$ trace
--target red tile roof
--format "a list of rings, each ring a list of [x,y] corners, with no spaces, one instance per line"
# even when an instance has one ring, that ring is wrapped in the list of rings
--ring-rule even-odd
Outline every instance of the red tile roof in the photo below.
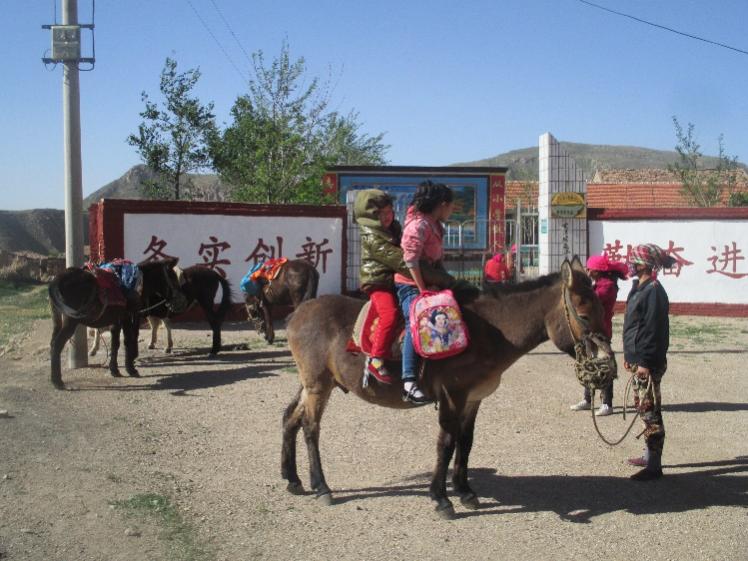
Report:
[[[587,186],[587,207],[596,208],[623,209],[628,208],[680,208],[693,206],[681,194],[682,186],[672,178],[666,170],[609,170],[596,173],[596,178],[607,177],[612,181],[589,182]],[[513,209],[520,198],[523,205],[536,206],[538,196],[538,181],[506,181],[506,209]],[[739,176],[738,190],[748,191],[748,182],[742,180],[748,176]],[[654,181],[632,181],[624,179],[636,177],[650,179]],[[727,197],[726,192],[723,197],[723,207]]]
[[[645,208],[668,207],[686,207],[691,206],[681,195],[681,185],[676,183],[658,184],[647,183],[631,184],[594,184],[590,183],[587,187],[587,203],[589,208]]]

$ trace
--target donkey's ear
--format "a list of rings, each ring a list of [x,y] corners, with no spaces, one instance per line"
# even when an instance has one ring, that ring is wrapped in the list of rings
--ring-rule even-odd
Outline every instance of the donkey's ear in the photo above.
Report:
[[[565,259],[561,266],[561,277],[565,284],[570,288],[573,286],[573,274],[572,267],[568,259]]]
[[[179,257],[171,257],[166,260],[167,267],[172,268],[172,269],[177,266],[177,265],[179,261]]]
[[[581,272],[586,273],[586,272],[585,268],[580,259],[578,255],[574,255],[574,256],[571,262],[571,266],[572,270],[580,271]]]

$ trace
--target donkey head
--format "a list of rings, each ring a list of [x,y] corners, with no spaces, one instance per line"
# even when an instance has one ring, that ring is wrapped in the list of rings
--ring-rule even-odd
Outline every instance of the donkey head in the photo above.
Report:
[[[138,264],[143,272],[143,299],[146,306],[152,306],[161,300],[168,310],[173,313],[179,313],[187,307],[187,299],[180,287],[180,283],[175,268],[178,262],[178,258],[169,258],[164,260]]]
[[[577,342],[587,338],[593,333],[601,336],[595,338],[603,341],[599,345],[607,347],[602,350],[607,354],[612,353],[604,335],[603,318],[603,308],[592,287],[591,279],[586,275],[583,265],[576,255],[571,261],[565,260],[561,267],[558,303],[546,319],[546,326],[549,336],[559,349],[575,357],[574,347]]]
[[[249,322],[252,324],[259,333],[264,333],[265,329],[264,321],[265,319],[262,307],[263,303],[261,297],[258,295],[245,294],[245,306],[247,313]]]

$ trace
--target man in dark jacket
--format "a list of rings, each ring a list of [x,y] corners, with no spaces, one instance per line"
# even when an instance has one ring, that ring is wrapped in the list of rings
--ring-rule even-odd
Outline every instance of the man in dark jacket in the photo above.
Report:
[[[652,276],[658,269],[671,267],[675,260],[656,244],[643,244],[633,248],[629,257],[629,274],[636,278],[628,296],[623,331],[624,357],[624,367],[634,374],[635,401],[645,426],[646,451],[643,457],[630,459],[629,464],[644,467],[630,478],[644,482],[662,477],[661,459],[665,436],[664,422],[662,418],[660,384],[667,367],[666,355],[669,344],[669,301],[663,286]]]

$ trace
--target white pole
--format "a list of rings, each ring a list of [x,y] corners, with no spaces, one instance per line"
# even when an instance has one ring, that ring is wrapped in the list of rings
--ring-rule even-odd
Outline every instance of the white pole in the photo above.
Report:
[[[63,62],[63,92],[65,203],[65,233],[66,267],[81,267],[84,263],[83,238],[81,140],[80,125],[80,101],[78,60]],[[86,331],[84,326],[79,326],[70,342],[70,351],[68,357],[68,367],[73,368],[87,367],[87,350]],[[62,25],[78,25],[77,0],[62,0]]]

